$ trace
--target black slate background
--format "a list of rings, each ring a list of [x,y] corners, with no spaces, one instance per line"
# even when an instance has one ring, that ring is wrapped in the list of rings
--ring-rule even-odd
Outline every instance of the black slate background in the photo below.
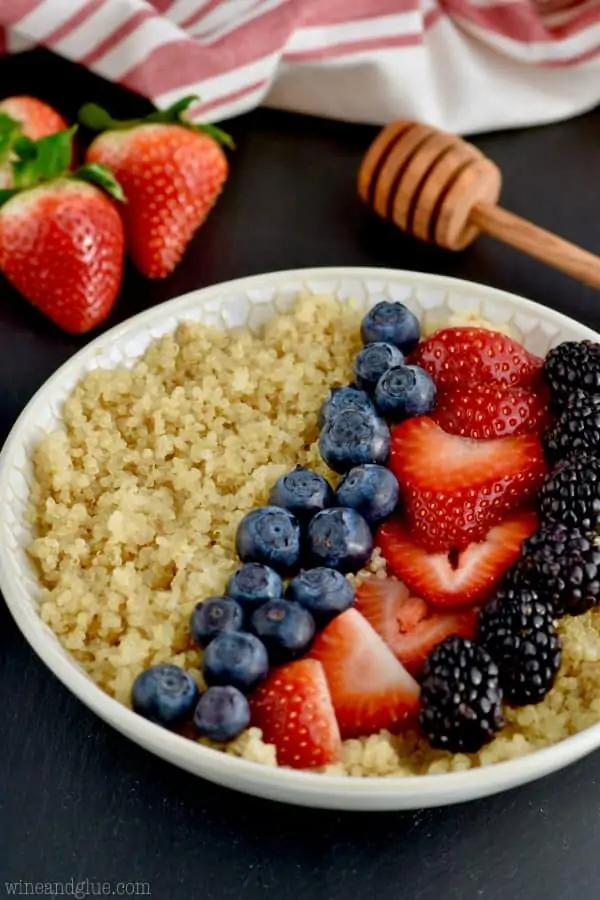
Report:
[[[600,755],[593,755],[570,769],[508,794],[463,806],[403,814],[339,814],[286,807],[234,794],[182,773],[131,744],[97,720],[50,675],[24,643],[4,605],[0,603],[0,897],[7,893],[5,881],[57,882],[149,881],[154,898],[179,900],[203,895],[207,900],[271,898],[275,900],[334,900],[371,893],[385,900],[592,900],[600,896]],[[194,288],[243,275],[282,268],[325,265],[376,265],[446,273],[517,292],[600,328],[599,294],[485,238],[458,257],[414,242],[374,218],[357,202],[354,183],[358,164],[376,129],[261,110],[226,124],[237,142],[231,177],[221,201],[193,243],[179,269],[166,281],[153,285],[128,271],[122,297],[107,327],[143,309]],[[565,123],[537,129],[482,136],[474,142],[501,166],[505,176],[504,205],[594,251],[600,249],[600,115],[598,111]],[[0,441],[32,394],[57,367],[87,341],[59,333],[2,283],[0,287]],[[40,51],[0,61],[0,95],[35,92],[71,117],[87,98],[108,104],[116,115],[127,116],[146,111],[146,103]]]

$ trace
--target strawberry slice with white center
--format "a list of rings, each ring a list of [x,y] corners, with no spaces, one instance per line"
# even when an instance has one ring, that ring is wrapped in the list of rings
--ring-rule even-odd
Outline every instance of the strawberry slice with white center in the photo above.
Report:
[[[440,608],[471,607],[482,602],[495,589],[505,573],[520,557],[523,543],[537,529],[538,521],[535,513],[527,512],[507,520],[489,531],[484,541],[470,544],[461,552],[449,551],[430,553],[417,544],[406,525],[398,520],[390,520],[378,530],[377,541],[391,571],[407,585],[409,589],[429,603]]]
[[[529,504],[542,484],[547,470],[541,443],[537,435],[525,435],[481,441],[446,433],[430,417],[408,419],[393,430],[389,465],[399,482],[408,527],[415,540],[425,549],[431,552],[453,549],[463,550],[470,543],[483,540],[490,529]]]
[[[318,767],[339,761],[341,757],[341,738],[323,668],[317,660],[303,659],[273,670],[266,679],[253,693],[250,699],[251,713],[251,724],[261,729],[264,741],[276,747],[278,765],[304,769]]]
[[[396,733],[417,717],[419,706],[420,687],[369,623],[356,609],[352,608],[335,618],[317,637],[309,656],[323,664],[341,734],[344,739],[370,735],[385,729]]]
[[[421,597],[413,595],[404,583],[394,578],[381,578],[374,576],[366,579],[357,587],[355,607],[369,622],[411,674],[418,676],[426,659],[435,646],[451,635],[457,635],[472,639],[475,635],[478,613],[474,610],[459,612],[441,612],[431,609]]]

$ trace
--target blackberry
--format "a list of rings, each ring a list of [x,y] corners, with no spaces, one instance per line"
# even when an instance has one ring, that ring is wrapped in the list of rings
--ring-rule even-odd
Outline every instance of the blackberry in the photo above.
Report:
[[[584,454],[593,455],[600,453],[600,394],[589,394],[582,390],[576,390],[565,400],[559,417],[555,423],[544,435],[543,442],[547,458],[552,462],[571,456]]]
[[[596,534],[574,530],[563,524],[549,524],[524,542],[522,557],[506,575],[504,585],[516,589],[533,589],[538,595],[541,602],[548,606],[554,616],[582,614],[600,603],[600,547],[596,543]]]
[[[543,369],[543,375],[550,388],[555,406],[560,406],[575,389],[580,388],[587,394],[600,393],[600,344],[587,340],[580,342],[569,341],[562,343],[550,351],[545,358]]]
[[[585,456],[568,458],[559,463],[546,478],[538,494],[539,513],[543,522],[554,522],[587,532],[595,531],[600,521],[600,458]]]
[[[432,747],[455,752],[475,753],[493,738],[495,733],[503,727],[502,700],[498,667],[484,648],[467,639],[453,636],[435,647],[425,663],[421,688],[420,727]]]
[[[516,707],[540,702],[552,687],[561,663],[561,644],[551,611],[539,598],[535,591],[526,589],[517,590],[509,588],[500,591],[492,601],[484,607],[479,618],[478,639],[497,664],[500,672],[500,682],[505,700]]]

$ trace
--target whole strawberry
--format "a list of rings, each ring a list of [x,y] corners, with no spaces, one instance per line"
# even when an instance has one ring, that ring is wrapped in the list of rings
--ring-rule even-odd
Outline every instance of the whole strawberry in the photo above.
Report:
[[[11,147],[14,140],[21,135],[34,140],[38,140],[66,129],[68,125],[64,118],[52,107],[37,98],[25,95],[7,97],[0,102],[0,188],[7,188],[12,185],[11,152]]]
[[[64,330],[73,333],[84,333],[100,324],[110,313],[121,285],[124,253],[124,229],[118,209],[107,194],[122,200],[122,191],[109,170],[99,165],[85,165],[73,173],[67,171],[71,159],[74,128],[45,138],[36,142],[22,136],[13,143],[12,188],[0,190],[0,271],[29,302]]]
[[[51,106],[37,98],[25,95],[7,97],[0,102],[0,112],[6,115],[21,125],[23,135],[33,140],[38,140],[67,129],[67,123],[60,113]]]
[[[80,110],[80,119],[88,128],[103,132],[90,145],[86,157],[87,162],[106,164],[114,173],[125,193],[127,204],[123,209],[128,251],[136,267],[148,278],[157,279],[164,278],[174,270],[197,229],[204,221],[220,194],[228,174],[228,162],[220,144],[232,145],[229,136],[213,126],[194,125],[187,121],[184,114],[196,97],[186,97],[166,110],[155,112],[145,119],[120,122],[112,119],[109,114],[94,104],[87,104]]]

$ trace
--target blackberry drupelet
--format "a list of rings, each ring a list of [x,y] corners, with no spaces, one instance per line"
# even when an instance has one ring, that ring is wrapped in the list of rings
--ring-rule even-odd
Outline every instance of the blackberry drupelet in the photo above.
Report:
[[[568,395],[578,388],[583,390],[587,394],[600,393],[600,344],[589,341],[576,342],[571,341],[562,343],[550,351],[544,360],[543,375],[550,388],[554,404],[557,408],[567,399]]]
[[[524,544],[522,557],[505,576],[504,586],[518,590],[529,588],[537,593],[541,602],[549,607],[554,616],[579,615],[600,604],[600,547],[596,543],[596,534],[574,530],[563,524],[548,524],[529,538]]]
[[[600,459],[593,456],[583,455],[562,460],[547,476],[538,494],[539,511],[542,522],[562,523],[570,528],[590,532],[595,531],[600,522]]]
[[[478,639],[498,666],[504,699],[514,706],[521,706],[540,702],[552,687],[561,663],[561,644],[551,611],[539,598],[535,591],[526,589],[517,590],[509,588],[499,591],[495,598],[483,608],[479,618]]]
[[[421,688],[420,727],[432,747],[455,752],[474,753],[491,740],[504,724],[502,712],[502,693],[499,681],[499,669],[487,651],[470,640],[454,636],[447,639],[434,649],[425,663]]]
[[[589,394],[582,390],[577,390],[564,401],[559,418],[543,437],[543,443],[547,458],[553,463],[565,458],[583,454],[590,455],[600,454],[600,394]]]

